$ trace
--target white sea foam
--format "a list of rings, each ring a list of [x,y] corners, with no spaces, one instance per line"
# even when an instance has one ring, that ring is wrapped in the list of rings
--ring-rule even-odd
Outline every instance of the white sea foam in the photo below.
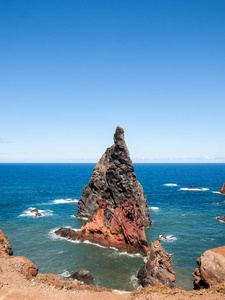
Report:
[[[150,209],[154,211],[158,211],[159,209],[159,207],[149,207]]]
[[[54,233],[60,228],[55,228],[49,231],[48,235],[52,240],[58,240],[56,239],[65,240],[72,243],[79,243],[88,244],[96,246],[100,248],[109,249],[113,250],[120,255],[125,255],[131,257],[139,257],[142,255],[138,254],[140,253],[132,254],[125,252],[120,252],[117,248],[109,246],[104,246],[97,243],[94,243],[87,240],[83,241],[77,240],[71,240],[65,237],[62,237]],[[68,228],[73,229],[69,226],[64,226],[64,228]],[[76,229],[74,230],[78,230],[80,229]]]
[[[134,275],[131,275],[130,279],[131,285],[132,283],[133,288],[137,290],[141,288],[141,285],[139,285],[137,276],[133,274]]]
[[[69,275],[70,277],[70,273],[68,271],[64,270],[64,271],[61,275],[60,273],[60,277],[67,278],[68,278]]]
[[[210,189],[206,188],[180,188],[180,190],[187,191],[206,191]]]
[[[56,204],[65,204],[72,203],[76,203],[80,200],[76,199],[72,199],[68,198],[69,199],[57,199],[53,200],[53,203]]]
[[[118,251],[118,252],[117,254],[121,255],[125,255],[130,257],[133,258],[137,257],[141,257],[141,254],[139,253],[132,254],[132,253],[123,252],[119,252],[119,251],[117,248],[116,251]]]
[[[169,184],[162,184],[165,186],[179,186],[179,185],[171,183],[167,183]]]
[[[164,235],[159,235],[159,238],[163,241],[172,242],[176,240],[178,239],[174,236],[172,235],[165,235],[165,238]]]
[[[180,216],[185,216],[187,214],[183,214]]]
[[[211,192],[213,193],[223,195],[225,195],[223,193],[216,191]]]
[[[84,217],[78,217],[74,215],[71,215],[71,217],[72,217],[84,220],[90,220],[88,218]]]
[[[38,210],[38,211],[41,215],[42,216],[37,216],[35,211],[31,211],[36,209],[37,208],[30,207],[30,208],[27,209],[29,210],[25,210],[22,214],[18,215],[21,217],[44,217],[53,215],[53,211],[51,210]]]

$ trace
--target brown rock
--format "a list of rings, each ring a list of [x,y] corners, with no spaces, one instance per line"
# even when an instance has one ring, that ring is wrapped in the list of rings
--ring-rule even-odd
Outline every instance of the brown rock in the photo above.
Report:
[[[225,216],[223,217],[217,217],[216,219],[220,221],[225,223]]]
[[[71,239],[87,240],[109,247],[114,247],[121,251],[125,251],[129,253],[139,253],[145,256],[150,249],[147,242],[145,232],[145,227],[141,217],[141,213],[139,204],[132,200],[129,195],[125,200],[121,201],[121,205],[116,207],[112,218],[111,215],[104,200],[98,199],[99,208],[93,217],[91,222],[85,222],[78,234],[76,231],[66,228],[62,228],[56,231],[55,233],[61,236]]]
[[[32,263],[28,258],[24,257],[18,257],[14,257],[11,261],[13,265],[14,264],[16,270],[20,272],[22,274],[28,279],[32,279],[34,277],[38,274],[38,270],[37,266]]]
[[[192,189],[197,190],[195,189],[199,190],[202,190],[202,188],[198,188],[191,186],[189,187],[188,188],[188,189]]]
[[[8,239],[0,229],[0,257],[6,257],[6,258],[11,256],[13,255],[13,251]]]
[[[138,203],[141,213],[141,217],[146,227],[149,227],[151,223],[150,215],[143,189],[140,183],[137,181],[136,176],[129,153],[127,146],[124,139],[124,130],[118,126],[114,135],[114,144],[109,148],[105,152],[95,167],[92,175],[88,184],[83,188],[82,195],[78,203],[78,210],[77,217],[85,217],[90,220],[95,215],[98,208],[97,199],[104,199],[109,213],[112,217],[115,209],[129,194],[134,201]]]
[[[175,279],[175,272],[171,264],[172,259],[170,255],[166,252],[161,243],[159,239],[157,239],[151,243],[151,249],[148,253],[144,261],[144,265],[140,269],[138,273],[138,281],[143,287],[148,286],[157,286],[164,285],[170,288],[174,287]]]
[[[197,265],[198,263],[199,267],[195,269],[194,273],[192,273],[195,279],[193,283],[194,284],[193,288],[196,289],[209,288],[216,285],[223,283],[225,283],[225,246],[224,246],[216,248],[205,251],[197,260]]]
[[[225,194],[225,182],[224,182],[221,189],[217,191],[223,194]]]
[[[36,216],[40,217],[43,215],[36,209],[34,209],[29,212],[34,213],[35,213]]]

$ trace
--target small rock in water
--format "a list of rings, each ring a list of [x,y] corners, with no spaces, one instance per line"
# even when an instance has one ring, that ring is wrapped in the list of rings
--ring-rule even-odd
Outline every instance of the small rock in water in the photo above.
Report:
[[[68,277],[69,278],[84,282],[84,284],[89,285],[93,285],[93,277],[88,270],[82,269],[77,272],[76,272]]]
[[[165,235],[160,235],[160,238],[167,239],[167,236]]]
[[[225,223],[225,216],[223,217],[217,217],[216,219]]]
[[[37,209],[33,209],[29,212],[34,213],[35,213],[35,216],[41,217],[42,215]]]
[[[188,187],[188,189],[197,189],[202,190],[202,188],[196,188],[192,186]]]

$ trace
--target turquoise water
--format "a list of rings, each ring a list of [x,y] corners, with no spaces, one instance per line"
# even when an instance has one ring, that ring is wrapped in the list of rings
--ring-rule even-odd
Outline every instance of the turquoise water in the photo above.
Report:
[[[40,273],[53,273],[59,275],[64,279],[70,274],[82,268],[89,269],[95,280],[95,285],[101,285],[109,288],[131,290],[138,287],[136,278],[137,272],[143,262],[143,258],[133,255],[123,254],[113,250],[86,243],[74,243],[58,238],[53,234],[53,230],[64,226],[79,229],[83,221],[72,216],[77,212],[77,199],[81,197],[82,189],[89,181],[95,164],[0,164],[0,227],[8,237],[14,250],[14,255],[26,256],[38,266]],[[196,266],[196,260],[205,250],[215,247],[225,245],[225,224],[216,220],[216,216],[225,216],[225,196],[213,192],[221,188],[222,184],[225,180],[225,164],[134,164],[137,177],[143,186],[153,222],[151,228],[146,230],[147,239],[149,243],[161,235],[167,235],[170,239],[162,241],[163,246],[172,257],[172,263],[176,273],[176,286],[187,289],[192,289],[192,273]],[[44,217],[38,218],[31,215],[29,208],[36,208],[42,211]],[[205,189],[201,191],[184,190],[191,185]],[[67,203],[61,199],[73,198],[75,202]],[[176,184],[177,186],[166,185],[164,184]]]

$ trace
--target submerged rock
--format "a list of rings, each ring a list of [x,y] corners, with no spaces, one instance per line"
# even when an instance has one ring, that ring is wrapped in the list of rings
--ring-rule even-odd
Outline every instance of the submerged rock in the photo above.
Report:
[[[141,185],[137,180],[127,146],[124,139],[124,131],[121,127],[117,127],[114,136],[114,144],[109,148],[105,152],[95,167],[92,175],[88,184],[83,188],[82,195],[78,203],[78,210],[77,217],[85,217],[90,219],[95,215],[98,208],[97,199],[104,199],[107,206],[108,211],[112,218],[116,207],[121,205],[121,203],[129,194],[134,201],[138,203],[140,210],[142,219],[146,227],[149,227],[151,223],[150,215],[143,189]]]
[[[84,284],[89,285],[93,285],[93,277],[88,270],[82,269],[77,272],[76,272],[68,277],[68,278],[72,279],[76,279],[76,280],[84,282]]]
[[[195,289],[209,288],[215,285],[225,283],[225,246],[224,246],[216,248],[212,249],[211,249],[204,252],[197,260],[198,268],[196,268],[192,274],[194,276],[193,287]]]
[[[5,257],[7,258],[13,255],[13,251],[9,241],[7,237],[0,229],[0,257]]]
[[[224,182],[221,189],[216,192],[218,192],[224,194],[225,194],[225,182]]]
[[[77,239],[82,241],[87,240],[108,247],[114,247],[121,251],[125,251],[129,253],[139,253],[145,256],[150,249],[147,242],[145,232],[145,227],[141,217],[141,211],[138,203],[132,200],[129,194],[125,200],[121,201],[121,205],[118,205],[115,209],[113,217],[111,216],[106,203],[103,199],[98,199],[97,203],[99,207],[91,222],[85,222],[79,232],[66,228],[62,228],[56,231],[56,234],[69,239],[75,240]]]
[[[144,265],[140,269],[138,272],[138,281],[143,287],[150,286],[157,286],[164,285],[170,288],[174,288],[175,278],[175,272],[171,264],[172,259],[170,255],[166,252],[161,243],[159,239],[157,239],[151,243],[151,248],[146,257],[144,261]]]

